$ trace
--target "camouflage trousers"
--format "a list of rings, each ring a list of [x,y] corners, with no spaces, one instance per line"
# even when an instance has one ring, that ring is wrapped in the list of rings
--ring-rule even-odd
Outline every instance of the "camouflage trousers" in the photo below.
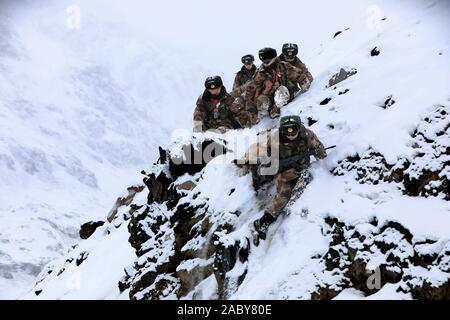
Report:
[[[303,192],[303,190],[311,180],[311,175],[308,169],[305,169],[299,172],[293,168],[292,168],[277,174],[274,179],[276,184],[277,194],[268,206],[266,211],[275,217],[279,215],[288,203],[291,198],[294,187],[296,192]]]
[[[262,94],[257,97],[256,101],[256,105],[258,113],[257,118],[258,123],[262,118],[270,113],[271,117],[279,115],[280,108],[287,104],[291,98],[289,90],[284,86],[279,86],[274,93],[275,94],[270,95]]]

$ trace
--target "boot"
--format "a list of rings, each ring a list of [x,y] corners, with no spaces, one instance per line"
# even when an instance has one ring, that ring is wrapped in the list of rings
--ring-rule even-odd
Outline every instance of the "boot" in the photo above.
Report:
[[[267,231],[269,227],[276,219],[274,216],[267,212],[265,212],[263,216],[259,219],[254,221],[254,227],[256,232],[257,232],[260,239],[264,240],[266,239]]]
[[[278,107],[274,105],[270,110],[269,113],[270,118],[272,119],[276,118],[280,116],[280,108],[278,108]]]

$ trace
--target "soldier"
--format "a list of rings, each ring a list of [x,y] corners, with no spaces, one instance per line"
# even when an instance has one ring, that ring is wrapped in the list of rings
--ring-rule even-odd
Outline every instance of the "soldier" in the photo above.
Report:
[[[299,192],[310,182],[311,176],[308,169],[310,165],[310,155],[314,156],[318,159],[324,159],[326,156],[326,150],[315,134],[301,123],[300,116],[282,116],[278,130],[267,131],[267,139],[258,141],[263,141],[250,147],[245,157],[243,164],[238,164],[244,171],[248,170],[252,171],[255,188],[258,188],[258,181],[262,172],[260,164],[248,164],[251,159],[259,159],[270,154],[271,161],[277,161],[272,158],[277,156],[276,154],[278,150],[278,169],[269,178],[275,181],[277,193],[266,209],[263,216],[254,222],[254,227],[260,239],[265,239],[268,227],[272,224],[283,210],[291,197],[294,186],[300,186]],[[279,139],[273,139],[276,135]],[[263,178],[267,181],[267,177]]]
[[[279,59],[280,61],[284,61],[289,63],[293,66],[299,68],[305,74],[306,74],[307,81],[310,83],[307,84],[303,84],[304,87],[308,86],[308,89],[310,84],[313,80],[313,78],[311,74],[305,65],[298,57],[298,48],[297,44],[291,43],[285,43],[282,47],[282,54],[280,54]]]
[[[257,68],[254,64],[254,56],[250,54],[246,54],[248,55],[244,55],[241,59],[242,64],[243,63],[241,70],[237,72],[234,82],[232,91],[234,91],[252,79],[255,74]]]
[[[264,48],[259,51],[259,57],[262,61],[262,65],[257,71],[253,80],[244,85],[234,92],[234,96],[241,94],[246,103],[250,100],[256,105],[257,111],[256,122],[260,121],[263,116],[269,114],[271,118],[277,118],[280,114],[280,108],[294,98],[294,88],[306,84],[307,75],[299,69],[292,66],[287,62],[279,61],[276,50],[272,48]],[[309,86],[300,87],[302,91],[306,91]]]
[[[193,116],[194,122],[194,131],[205,131],[211,129],[217,129],[222,133],[229,129],[237,129],[247,127],[251,125],[251,122],[246,111],[239,102],[239,101],[227,93],[220,76],[215,76],[209,77],[205,80],[205,90],[202,95],[198,98]]]

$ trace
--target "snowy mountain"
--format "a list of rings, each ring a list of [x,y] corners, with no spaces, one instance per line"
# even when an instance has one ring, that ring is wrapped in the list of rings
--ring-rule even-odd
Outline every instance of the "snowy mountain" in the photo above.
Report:
[[[0,13],[0,168],[1,172],[0,181],[0,298],[15,298],[25,290],[49,261],[67,253],[67,249],[80,240],[78,233],[80,224],[88,220],[104,218],[104,210],[109,207],[123,186],[140,180],[139,171],[149,163],[159,144],[168,143],[172,129],[191,126],[191,117],[174,116],[171,107],[176,105],[180,113],[189,114],[197,94],[193,87],[184,85],[204,76],[202,69],[183,65],[175,55],[166,53],[147,40],[135,36],[124,26],[121,33],[106,28],[102,20],[90,21],[87,13],[80,31],[68,29],[64,24],[66,16],[66,4],[48,1],[48,7],[30,3],[26,5],[2,1]],[[103,37],[97,38],[100,29],[104,28]],[[125,38],[129,45],[123,47]]]
[[[130,26],[132,31],[112,27],[109,21],[88,22],[108,35],[100,38],[95,32],[79,33],[51,27],[59,22],[41,18],[62,8],[55,4],[33,13],[34,21],[26,9],[2,12],[0,43],[0,97],[2,192],[0,215],[0,278],[3,297],[16,297],[29,279],[42,269],[31,290],[19,297],[33,299],[247,299],[374,299],[449,298],[450,274],[449,136],[450,72],[449,6],[446,1],[395,2],[347,1],[349,10],[334,4],[324,11],[324,3],[300,6],[308,12],[301,23],[296,9],[286,14],[287,34],[272,31],[249,39],[238,39],[229,51],[233,58],[221,52],[212,57],[209,41],[198,54],[209,70],[225,72],[224,77],[230,84],[243,42],[249,49],[284,43],[286,37],[306,39],[299,53],[315,78],[311,89],[282,109],[282,115],[298,114],[326,145],[337,145],[325,160],[312,163],[313,181],[292,207],[292,214],[279,219],[269,230],[269,237],[256,248],[251,241],[250,223],[261,215],[273,189],[254,192],[249,174],[242,176],[232,160],[241,156],[259,131],[275,126],[277,122],[268,118],[253,128],[220,135],[190,133],[192,107],[206,73],[185,56],[177,58],[141,38],[129,39],[139,25]],[[188,157],[187,151],[211,144],[230,152],[198,166],[179,164],[176,159]],[[84,224],[85,240],[77,241],[78,225],[89,220],[104,220],[104,225]],[[192,40],[191,46],[213,34],[185,36],[181,43]],[[232,35],[215,42],[218,50],[232,42]],[[182,35],[203,25],[200,21],[179,31]],[[84,50],[93,43],[98,43],[99,51]],[[138,172],[145,170],[143,185]],[[125,191],[114,204],[119,189]],[[126,40],[129,45],[114,52]],[[174,28],[160,33],[170,35]],[[215,67],[219,56],[222,67]],[[51,60],[42,61],[51,52]],[[202,7],[198,14],[211,9]],[[230,26],[233,35],[237,26]]]

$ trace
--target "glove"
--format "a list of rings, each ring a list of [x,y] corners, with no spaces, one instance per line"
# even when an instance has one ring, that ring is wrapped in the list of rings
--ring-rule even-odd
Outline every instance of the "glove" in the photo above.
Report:
[[[264,83],[264,88],[263,93],[264,95],[268,95],[272,89],[274,85],[274,83],[273,82],[269,80],[265,80]]]
[[[308,91],[311,85],[311,82],[307,79],[306,79],[299,85],[302,92],[304,92]]]

